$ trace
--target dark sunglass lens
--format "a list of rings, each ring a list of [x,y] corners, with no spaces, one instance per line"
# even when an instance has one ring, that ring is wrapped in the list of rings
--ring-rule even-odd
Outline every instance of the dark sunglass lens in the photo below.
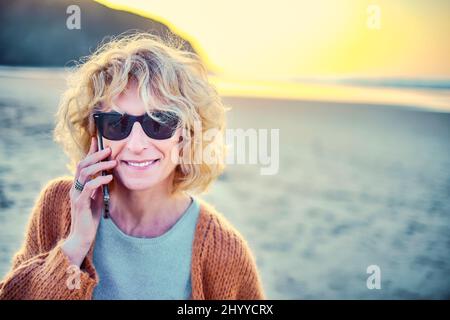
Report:
[[[160,140],[167,139],[173,136],[174,133],[178,124],[178,120],[175,115],[167,113],[160,112],[153,114],[162,120],[158,121],[154,120],[148,116],[144,117],[143,126],[144,130],[148,136],[154,139]]]
[[[103,131],[102,133],[105,138],[111,140],[119,140],[124,139],[128,136],[130,127],[130,122],[129,118],[125,115],[117,114],[103,114]]]

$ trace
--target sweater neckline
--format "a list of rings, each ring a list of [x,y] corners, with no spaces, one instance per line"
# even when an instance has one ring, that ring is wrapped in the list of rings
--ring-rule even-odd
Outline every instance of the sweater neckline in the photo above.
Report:
[[[166,231],[161,235],[154,237],[139,237],[130,235],[121,230],[117,225],[111,218],[105,219],[103,215],[103,207],[102,210],[101,221],[99,222],[104,224],[104,226],[124,240],[128,242],[137,244],[142,245],[153,245],[160,244],[170,238],[185,222],[188,216],[192,215],[198,208],[199,205],[194,196],[190,196],[191,200],[190,204],[187,208],[175,223]]]

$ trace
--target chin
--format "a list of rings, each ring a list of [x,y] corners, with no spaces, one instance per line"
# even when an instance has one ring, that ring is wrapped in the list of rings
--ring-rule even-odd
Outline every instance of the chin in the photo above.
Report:
[[[125,179],[121,179],[123,184],[127,189],[137,191],[150,189],[160,184],[162,182],[154,179],[154,177],[150,178],[136,178],[132,179],[128,177],[123,178]]]

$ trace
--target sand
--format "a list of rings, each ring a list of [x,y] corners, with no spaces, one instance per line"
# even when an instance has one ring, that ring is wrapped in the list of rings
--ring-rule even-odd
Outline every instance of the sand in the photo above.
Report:
[[[229,165],[225,173],[203,197],[217,207],[246,238],[256,258],[267,296],[272,299],[369,299],[450,298],[450,114],[403,107],[322,102],[229,97],[223,100],[233,108],[228,115],[228,128],[280,129],[280,167],[276,175],[260,175],[260,165]],[[7,273],[13,253],[20,247],[28,216],[39,191],[49,179],[70,173],[65,168],[66,157],[52,139],[53,118],[64,82],[59,71],[23,73],[12,71],[2,71],[0,78],[0,278]],[[381,272],[381,290],[368,290],[366,268],[371,265],[379,265]]]

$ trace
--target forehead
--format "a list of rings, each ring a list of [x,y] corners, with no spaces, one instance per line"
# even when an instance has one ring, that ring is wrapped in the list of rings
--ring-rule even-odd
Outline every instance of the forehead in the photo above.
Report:
[[[105,111],[116,111],[120,113],[126,113],[130,115],[143,115],[146,111],[146,105],[139,95],[139,91],[138,90],[137,85],[131,82],[122,93],[113,100],[113,106],[105,106]],[[155,106],[149,106],[148,109],[155,109]]]

